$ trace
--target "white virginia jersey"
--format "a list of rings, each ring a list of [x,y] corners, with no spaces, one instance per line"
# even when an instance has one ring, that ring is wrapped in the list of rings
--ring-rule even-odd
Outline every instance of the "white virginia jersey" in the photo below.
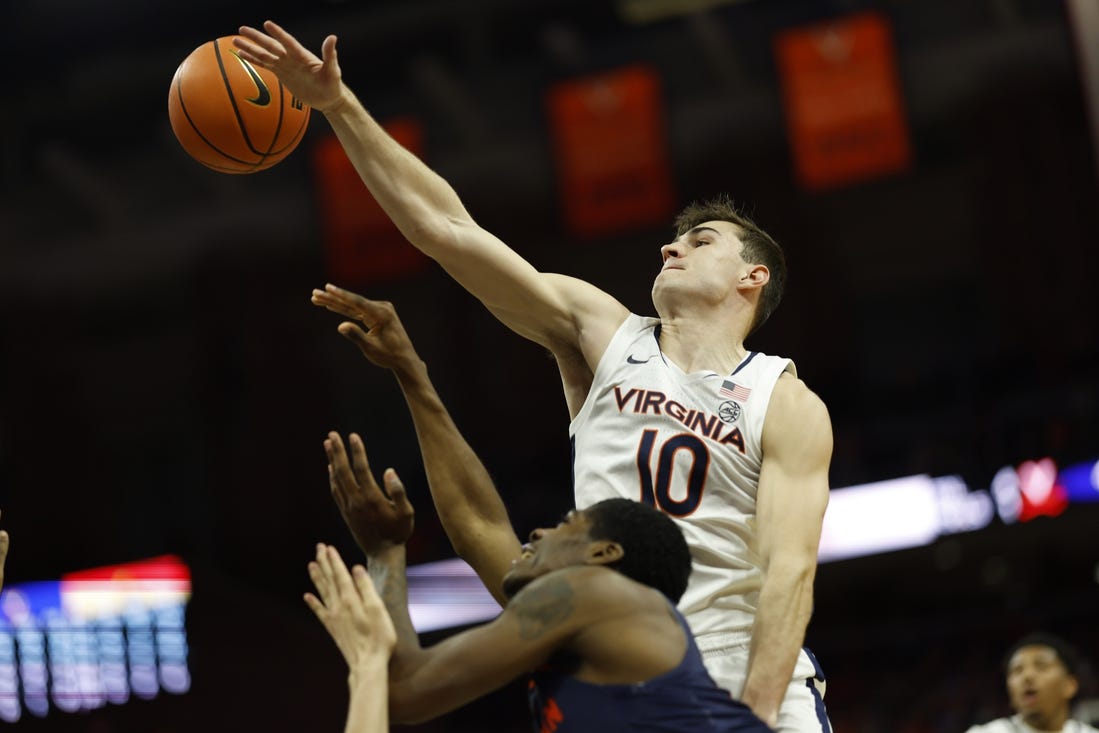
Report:
[[[678,522],[690,547],[693,563],[691,579],[679,606],[697,636],[717,632],[747,632],[752,628],[761,584],[761,563],[756,533],[756,494],[762,461],[761,434],[768,404],[776,382],[784,371],[797,375],[792,361],[752,351],[730,375],[707,372],[685,373],[663,355],[658,344],[659,319],[630,315],[617,331],[598,364],[588,397],[570,427],[574,456],[574,486],[576,506],[580,510],[607,498],[630,498],[656,506]]]

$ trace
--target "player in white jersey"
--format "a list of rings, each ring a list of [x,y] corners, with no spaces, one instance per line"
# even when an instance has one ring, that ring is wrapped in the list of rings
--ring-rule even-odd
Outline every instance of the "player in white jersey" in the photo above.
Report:
[[[560,275],[540,272],[491,233],[476,224],[451,186],[391,138],[342,82],[334,35],[325,38],[319,58],[274,23],[264,23],[264,31],[243,26],[234,42],[242,59],[274,71],[295,96],[325,115],[370,192],[410,242],[437,261],[509,328],[549,349],[556,356],[571,417],[580,414],[610,345],[630,313],[620,302],[587,282]],[[830,731],[820,700],[800,650],[811,610],[817,548],[828,494],[827,476],[832,446],[830,419],[822,402],[792,373],[777,378],[766,405],[751,409],[764,424],[756,437],[758,482],[741,504],[727,507],[732,524],[738,514],[752,531],[742,537],[744,556],[727,558],[730,583],[741,583],[746,592],[720,593],[721,603],[702,623],[724,640],[707,654],[707,664],[718,683],[738,694],[760,718],[784,731]],[[782,252],[769,236],[723,201],[687,209],[677,222],[677,238],[660,248],[663,265],[653,284],[653,300],[661,325],[655,355],[689,380],[706,371],[728,376],[750,357],[743,340],[770,315],[781,295],[786,270]],[[680,467],[690,450],[653,437],[653,460],[667,450],[669,482],[658,484],[660,465],[653,464],[653,497],[687,498],[693,486],[703,496],[735,496],[738,491],[699,459],[693,473]],[[645,447],[642,434],[618,435],[598,449],[635,458]],[[706,569],[724,563],[696,539],[691,552],[700,565],[699,579],[708,583]],[[642,498],[636,477],[614,490],[620,495]],[[694,606],[708,607],[719,598],[692,594]],[[576,464],[581,467],[597,458],[578,454]],[[713,533],[729,533],[731,525],[716,524]],[[487,528],[472,526],[467,533],[475,538]],[[687,485],[675,485],[670,476],[686,477]],[[576,449],[586,452],[592,447],[581,439]]]
[[[1006,685],[1011,705],[1015,715],[971,727],[966,733],[1099,733],[1094,727],[1070,718],[1070,705],[1079,690],[1077,671],[1080,664],[1079,656],[1075,649],[1061,638],[1044,632],[1035,632],[1017,641],[1008,651],[1005,663]]]
[[[692,549],[693,566],[691,582],[678,607],[687,617],[712,674],[738,698],[742,696],[763,573],[756,528],[756,501],[763,459],[763,427],[772,393],[783,374],[796,379],[796,367],[787,359],[750,351],[727,375],[706,369],[687,374],[666,357],[660,347],[661,320],[630,315],[613,337],[597,367],[588,397],[570,426],[574,449],[574,479],[576,506],[582,508],[611,497],[633,498],[658,507],[678,521]],[[810,651],[802,649],[786,697],[789,729],[828,730],[823,710],[824,678]]]

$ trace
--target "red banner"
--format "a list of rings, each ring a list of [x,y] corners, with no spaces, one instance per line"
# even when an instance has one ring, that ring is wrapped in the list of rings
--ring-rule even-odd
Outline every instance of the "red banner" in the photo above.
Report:
[[[819,190],[904,171],[910,166],[912,154],[896,65],[892,34],[888,20],[875,13],[866,13],[818,25],[786,31],[777,36],[775,44],[796,174],[799,183],[808,189]]]
[[[572,233],[585,237],[622,233],[652,225],[668,225],[675,203],[670,177],[666,134],[659,79],[656,73],[644,67],[631,67],[596,76],[558,84],[547,92],[547,104],[566,226]]]
[[[337,284],[349,286],[376,284],[418,272],[424,268],[429,259],[406,240],[373,197],[355,170],[334,134],[318,142],[313,151],[313,163],[319,194],[319,207],[322,215],[326,265],[329,280]],[[401,118],[384,124],[386,131],[404,147],[417,156],[422,155],[422,128],[419,122],[410,118]]]

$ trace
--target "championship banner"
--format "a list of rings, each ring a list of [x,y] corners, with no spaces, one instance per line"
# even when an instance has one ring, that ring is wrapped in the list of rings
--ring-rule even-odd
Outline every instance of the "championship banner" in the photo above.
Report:
[[[335,283],[347,286],[378,284],[423,270],[429,259],[408,242],[378,204],[358,175],[335,135],[328,135],[315,146],[312,157],[319,196],[318,204],[322,220],[327,278]],[[422,127],[416,119],[400,118],[382,125],[398,143],[418,157],[422,154]]]
[[[547,104],[553,145],[559,177],[560,193],[567,230],[579,237],[592,237],[622,233],[653,225],[667,225],[673,213],[675,198],[672,191],[660,81],[655,71],[641,67],[630,67],[595,76],[557,84],[547,92]]]
[[[810,190],[821,190],[905,171],[911,165],[912,151],[898,76],[891,28],[887,19],[875,13],[864,13],[818,25],[786,31],[776,36],[775,47],[796,177],[802,186]]]

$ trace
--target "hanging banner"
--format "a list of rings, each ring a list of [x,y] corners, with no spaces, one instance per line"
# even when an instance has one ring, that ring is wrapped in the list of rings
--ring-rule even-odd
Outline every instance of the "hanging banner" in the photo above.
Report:
[[[313,151],[313,163],[319,197],[318,204],[322,219],[326,266],[328,279],[337,284],[351,286],[378,284],[423,270],[429,259],[406,240],[362,182],[335,135],[321,139]],[[396,141],[415,155],[422,156],[422,127],[416,119],[401,118],[387,122],[383,126]]]
[[[897,70],[891,28],[887,19],[875,13],[864,13],[818,25],[786,31],[776,36],[775,47],[796,177],[802,186],[810,190],[821,190],[905,171],[911,166],[912,153]]]
[[[660,81],[655,71],[641,67],[630,67],[596,76],[557,84],[547,92],[547,103],[552,139],[559,177],[560,193],[566,226],[571,233],[584,237],[619,234],[654,225],[669,225],[675,204],[670,175]]]

